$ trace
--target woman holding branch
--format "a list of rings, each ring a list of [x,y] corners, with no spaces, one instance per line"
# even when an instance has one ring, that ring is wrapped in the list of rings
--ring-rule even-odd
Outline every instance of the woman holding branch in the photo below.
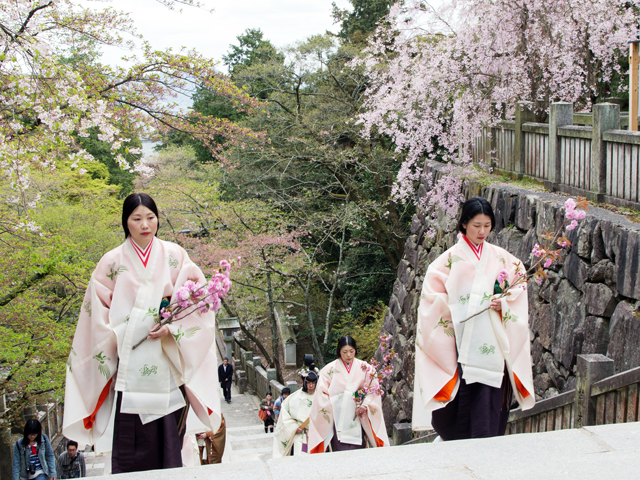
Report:
[[[313,454],[328,451],[339,451],[365,448],[367,444],[372,448],[390,446],[383,417],[381,396],[372,392],[379,389],[378,377],[369,364],[356,358],[357,348],[355,340],[350,336],[343,336],[338,341],[336,354],[338,358],[324,367],[320,373],[309,416],[310,423],[308,441],[309,453]],[[365,394],[365,390],[371,393]]]
[[[460,233],[458,242],[434,261],[428,268],[423,285],[417,323],[413,417],[413,430],[434,428],[443,440],[450,440],[504,435],[513,394],[523,410],[531,408],[535,404],[530,353],[526,273],[521,261],[502,248],[485,242],[495,223],[492,207],[484,198],[474,197],[464,203],[458,225]]]
[[[156,238],[158,227],[158,210],[152,198],[143,193],[131,195],[124,200],[122,218],[125,240],[123,244],[103,256],[93,273],[85,295],[68,364],[65,396],[64,435],[83,444],[96,444],[99,450],[112,450],[112,473],[120,473],[182,466],[181,450],[189,405],[209,431],[217,431],[220,424],[220,405],[217,386],[211,366],[217,364],[214,338],[215,314],[204,301],[189,310],[183,294],[187,285],[206,285],[203,274],[180,246]]]

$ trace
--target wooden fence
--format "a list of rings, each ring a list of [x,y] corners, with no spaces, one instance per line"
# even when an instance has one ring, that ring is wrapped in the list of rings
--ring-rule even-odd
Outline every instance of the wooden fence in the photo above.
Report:
[[[506,434],[541,432],[581,427],[588,425],[598,425],[639,421],[638,393],[640,385],[640,367],[628,371],[613,375],[613,360],[601,355],[579,355],[577,388],[551,398],[540,401],[531,409],[526,411],[514,410],[510,413]]]
[[[640,367],[614,375],[614,363],[612,359],[600,354],[577,355],[577,379],[576,388],[545,400],[538,401],[533,408],[525,411],[516,408],[510,412],[507,426],[506,434],[532,433],[577,428],[585,426],[632,422],[640,420],[639,394],[640,390]],[[438,434],[432,431],[422,432],[412,432],[410,423],[393,424],[392,435],[393,445],[432,442]]]
[[[555,103],[550,106],[549,123],[534,123],[529,103],[521,102],[516,105],[516,120],[504,121],[491,128],[484,128],[472,147],[471,152],[474,161],[481,161],[501,170],[529,176],[543,181],[548,188],[586,197],[593,201],[604,202],[640,209],[640,133],[620,129],[629,119],[620,115],[619,105],[607,103],[594,105],[592,114],[574,114],[572,103]]]

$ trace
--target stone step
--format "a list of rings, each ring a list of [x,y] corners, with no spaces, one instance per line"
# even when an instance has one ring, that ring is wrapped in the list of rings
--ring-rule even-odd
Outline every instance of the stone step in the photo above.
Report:
[[[305,480],[356,479],[396,480],[440,478],[450,480],[475,480],[480,479],[503,480],[537,480],[547,478],[574,480],[599,480],[607,478],[639,478],[637,460],[640,454],[640,422],[531,434],[512,435],[501,437],[413,445],[376,449],[370,449],[273,459],[262,461],[256,459],[256,453],[233,452],[246,460],[224,464],[169,470],[133,473],[113,480],[208,480],[212,478],[232,478],[236,480],[264,480],[297,478],[302,475]]]

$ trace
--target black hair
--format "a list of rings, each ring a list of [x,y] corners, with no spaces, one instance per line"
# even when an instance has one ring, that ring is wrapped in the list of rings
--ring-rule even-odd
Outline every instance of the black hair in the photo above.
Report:
[[[35,419],[31,419],[26,422],[24,429],[24,435],[22,441],[22,445],[26,446],[30,443],[28,436],[31,434],[38,434],[35,441],[39,446],[42,441],[42,427],[39,421]]]
[[[356,356],[357,354],[357,346],[356,342],[351,336],[347,335],[348,336],[342,336],[338,341],[336,355],[337,353],[337,358],[340,358],[340,353],[341,349],[345,346],[350,346],[354,348],[356,352]]]
[[[229,361],[228,357],[224,356],[226,357],[223,357],[223,362],[225,360]]]
[[[272,392],[270,391],[269,390],[266,394],[266,396],[272,396]]]
[[[76,441],[70,440],[69,440],[67,444],[67,448],[71,446],[75,446],[77,450],[78,446],[78,443]]]
[[[291,391],[289,387],[286,387],[282,389],[281,395],[287,394],[291,394]]]
[[[461,233],[466,234],[466,229],[464,226],[476,216],[482,214],[487,215],[491,221],[491,229],[493,230],[495,223],[495,216],[492,208],[489,202],[484,197],[473,197],[465,202],[462,207],[462,211],[459,219],[457,228]]]
[[[314,372],[309,372],[309,373],[303,380],[303,386],[302,388],[303,392],[307,393],[308,391],[307,384],[308,382],[317,384],[318,378],[317,374]]]
[[[128,219],[136,208],[142,205],[150,209],[158,219],[158,230],[159,228],[159,216],[157,207],[154,200],[148,194],[142,193],[132,193],[124,200],[122,214],[122,225],[125,235],[125,240],[130,234],[127,223]]]

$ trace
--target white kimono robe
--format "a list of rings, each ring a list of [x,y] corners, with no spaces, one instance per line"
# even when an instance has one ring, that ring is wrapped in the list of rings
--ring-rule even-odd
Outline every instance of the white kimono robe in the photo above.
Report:
[[[123,393],[121,412],[139,414],[142,422],[147,423],[185,406],[179,387],[184,385],[190,406],[209,430],[216,431],[220,424],[220,406],[216,373],[215,316],[213,312],[195,313],[168,326],[172,335],[159,340],[147,340],[133,351],[131,347],[146,336],[152,328],[163,296],[174,298],[175,293],[188,279],[204,281],[204,276],[180,246],[154,238],[146,259],[139,257],[129,237],[123,244],[104,255],[92,275],[84,299],[67,367],[63,432],[66,437],[77,441],[82,445],[99,443],[101,450],[110,450],[112,430],[108,426],[113,423],[115,390]]]
[[[308,454],[308,450],[303,453],[303,445],[307,444],[307,431],[295,435],[296,430],[309,418],[313,400],[313,394],[306,393],[301,390],[297,390],[286,398],[282,403],[278,420],[274,433],[273,453],[273,457],[281,457],[287,455],[292,449],[294,455]]]
[[[364,430],[370,446],[375,447],[390,446],[382,412],[381,397],[373,394],[367,395],[363,403],[367,410],[367,415],[361,420],[356,414],[356,404],[353,396],[355,392],[364,387],[366,375],[362,368],[364,362],[358,359],[354,359],[349,372],[340,358],[324,366],[320,372],[320,376],[314,397],[310,416],[309,439],[309,453],[321,453],[326,451],[334,434],[334,427],[340,442],[358,445],[362,442],[362,430]],[[375,378],[373,384],[378,383]]]
[[[464,323],[460,321],[488,306],[493,296],[495,282],[501,270],[507,270],[513,280],[517,268],[524,274],[524,268],[518,259],[502,248],[483,241],[480,255],[469,246],[463,237],[455,245],[445,252],[429,266],[424,280],[418,314],[416,338],[415,377],[412,426],[414,430],[425,430],[431,428],[431,412],[443,407],[455,397],[459,384],[457,364],[461,363],[462,375],[467,383],[479,382],[494,387],[500,388],[506,364],[515,397],[523,410],[531,408],[535,404],[530,350],[527,294],[525,284],[510,290],[510,295],[501,299],[502,311],[498,312],[491,309]]]

